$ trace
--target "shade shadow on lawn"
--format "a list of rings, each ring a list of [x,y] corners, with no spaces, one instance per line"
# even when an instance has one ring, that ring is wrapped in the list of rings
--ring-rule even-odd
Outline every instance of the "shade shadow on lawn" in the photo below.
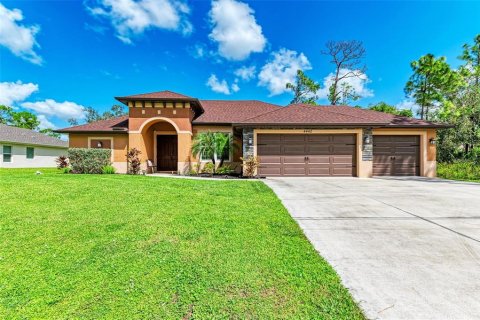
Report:
[[[44,169],[42,175],[34,175],[35,170],[0,170],[0,318],[156,318],[160,319],[251,318],[290,318],[363,319],[362,314],[333,270],[316,252],[271,190],[260,181],[206,181],[119,175],[70,175]]]

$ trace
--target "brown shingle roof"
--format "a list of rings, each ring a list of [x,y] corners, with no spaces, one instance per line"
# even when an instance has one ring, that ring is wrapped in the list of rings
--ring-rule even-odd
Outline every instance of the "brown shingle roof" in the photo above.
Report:
[[[27,129],[21,128],[0,124],[0,142],[13,143],[54,147],[64,148],[68,148],[68,142],[34,131]]]
[[[283,108],[280,106],[256,100],[200,100],[205,112],[192,122],[195,123],[235,123],[270,112]]]
[[[346,106],[316,106],[300,104],[295,104],[238,122],[237,124],[253,124],[300,125],[343,125],[347,126],[360,125],[360,126],[369,125],[407,127],[423,126],[440,127],[445,125],[412,118],[402,117],[376,111]]]
[[[297,104],[284,107],[255,100],[241,100],[237,101],[217,100],[202,100],[200,102],[204,109],[203,113],[192,122],[196,124],[222,124],[249,125],[295,125],[318,126],[367,126],[390,127],[428,127],[437,128],[450,126],[443,124],[430,122],[418,119],[403,117],[376,111],[346,106],[316,106]],[[128,115],[116,118],[63,129],[56,131],[61,133],[88,132],[128,132]]]
[[[118,97],[114,97],[118,100],[124,102],[121,100],[143,99],[157,99],[161,100],[168,99],[192,100],[194,99],[194,98],[181,94],[166,90],[163,91],[153,92],[150,93],[138,94],[128,96]]]
[[[126,133],[128,129],[128,115],[123,116],[110,119],[98,121],[81,125],[70,127],[54,131],[62,133],[87,132],[117,132],[121,133],[124,132]]]

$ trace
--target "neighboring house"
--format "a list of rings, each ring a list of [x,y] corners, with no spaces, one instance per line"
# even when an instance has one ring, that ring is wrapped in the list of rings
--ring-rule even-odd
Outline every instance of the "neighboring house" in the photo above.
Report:
[[[66,155],[68,147],[68,142],[37,132],[31,130],[0,124],[0,166],[1,168],[56,167],[56,158],[61,155]]]
[[[142,152],[141,157],[144,166],[149,159],[159,171],[177,171],[184,174],[192,164],[204,159],[195,159],[191,153],[192,141],[197,133],[206,131],[221,132],[232,135],[240,148],[232,153],[228,162],[240,169],[241,157],[258,156],[261,164],[257,174],[265,176],[346,176],[369,177],[376,175],[416,175],[432,177],[436,175],[436,129],[445,125],[368,110],[344,106],[326,106],[292,105],[284,107],[254,100],[235,101],[223,100],[201,100],[168,91],[163,91],[115,98],[129,107],[129,115],[117,118],[63,129],[57,131],[69,134],[70,147],[109,148],[113,151],[112,159],[119,172],[125,172],[127,168],[125,156],[128,148],[137,148]]]

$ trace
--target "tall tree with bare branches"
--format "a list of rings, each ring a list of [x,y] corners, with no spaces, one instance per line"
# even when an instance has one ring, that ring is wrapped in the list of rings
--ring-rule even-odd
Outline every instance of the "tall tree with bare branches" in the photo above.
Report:
[[[326,49],[321,52],[322,54],[330,57],[330,62],[336,67],[332,77],[329,89],[328,99],[333,106],[341,102],[345,102],[345,97],[357,97],[353,100],[360,98],[355,92],[353,87],[349,85],[342,85],[346,79],[354,77],[363,78],[366,70],[366,67],[363,61],[365,57],[366,52],[362,42],[355,40],[350,40],[346,41],[330,41],[326,43]]]

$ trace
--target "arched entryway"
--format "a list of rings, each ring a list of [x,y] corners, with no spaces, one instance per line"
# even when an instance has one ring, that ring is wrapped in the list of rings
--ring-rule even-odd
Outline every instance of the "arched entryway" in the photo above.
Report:
[[[176,125],[168,120],[160,119],[156,119],[151,121],[142,128],[142,134],[144,138],[147,155],[156,172],[176,172],[178,169],[178,134]]]

